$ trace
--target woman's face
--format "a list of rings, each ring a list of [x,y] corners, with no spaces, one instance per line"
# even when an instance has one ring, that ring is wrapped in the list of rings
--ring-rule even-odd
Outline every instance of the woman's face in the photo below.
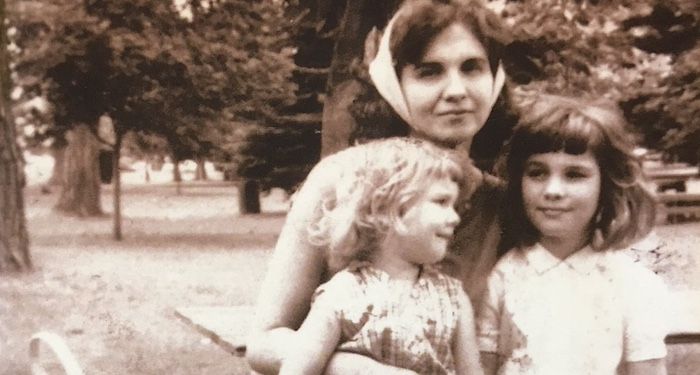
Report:
[[[473,137],[483,126],[490,113],[493,84],[493,77],[485,49],[469,29],[460,24],[453,24],[444,30],[429,44],[425,54],[419,63],[406,65],[400,73],[401,87],[405,97],[412,120],[412,135],[450,146],[471,141]]]

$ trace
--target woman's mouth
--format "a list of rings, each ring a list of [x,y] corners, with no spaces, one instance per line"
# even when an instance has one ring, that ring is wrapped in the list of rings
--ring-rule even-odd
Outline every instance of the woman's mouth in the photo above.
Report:
[[[569,211],[569,209],[560,207],[541,207],[537,210],[548,216],[556,216],[560,215]]]
[[[467,114],[471,112],[465,109],[454,109],[456,110],[451,110],[440,112],[439,111],[438,116],[462,116]]]

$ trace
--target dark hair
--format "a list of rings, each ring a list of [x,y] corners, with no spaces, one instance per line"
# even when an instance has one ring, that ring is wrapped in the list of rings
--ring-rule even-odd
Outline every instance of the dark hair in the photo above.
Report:
[[[530,246],[538,240],[538,233],[526,216],[522,196],[522,180],[526,161],[532,155],[553,152],[563,152],[573,155],[580,155],[590,150],[598,165],[601,175],[601,187],[598,207],[592,223],[590,243],[594,249],[600,250],[624,247],[648,234],[654,224],[656,204],[653,193],[646,187],[640,161],[633,153],[634,146],[624,118],[615,104],[605,101],[591,101],[551,95],[542,95],[529,102],[523,103],[528,112],[523,114],[520,122],[515,128],[511,139],[506,147],[505,162],[500,165],[508,182],[505,204],[507,231],[518,234],[517,246]]]
[[[394,23],[390,45],[392,55],[396,63],[397,76],[407,64],[414,64],[420,61],[434,38],[451,25],[457,23],[465,25],[482,44],[487,52],[491,71],[495,73],[510,38],[502,24],[500,18],[484,6],[479,0],[407,0]],[[351,136],[353,142],[392,136],[407,136],[411,128],[391,108],[380,96],[363,70],[359,76],[362,86],[360,92],[350,107],[351,112],[357,123],[357,127]],[[483,159],[494,159],[516,120],[515,113],[511,111],[508,91],[505,87],[484,126],[476,136],[472,148],[472,154],[476,160]]]

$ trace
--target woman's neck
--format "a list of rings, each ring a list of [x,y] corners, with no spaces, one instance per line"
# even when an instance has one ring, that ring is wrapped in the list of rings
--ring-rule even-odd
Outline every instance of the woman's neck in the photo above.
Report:
[[[417,132],[416,130],[412,128],[410,134],[409,132],[410,137],[416,138],[428,141],[440,147],[447,149],[451,149],[458,150],[465,153],[469,155],[470,150],[472,142],[472,139],[464,140],[463,142],[456,144],[449,142],[442,141],[436,140],[421,132]]]

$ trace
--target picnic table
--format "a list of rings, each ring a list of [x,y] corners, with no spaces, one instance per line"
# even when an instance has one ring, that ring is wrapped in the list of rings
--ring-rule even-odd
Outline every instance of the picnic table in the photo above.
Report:
[[[254,310],[252,306],[199,306],[178,308],[175,311],[175,316],[231,354],[242,357],[245,355],[248,328],[254,315]],[[665,340],[668,345],[687,344],[700,344],[700,291],[676,291],[671,293],[671,303],[668,309],[669,315],[670,333]]]
[[[667,190],[675,190],[678,192],[686,192],[686,184],[690,179],[700,177],[700,168],[696,166],[684,165],[679,166],[669,165],[645,169],[646,176],[657,185],[658,191],[663,192]]]

